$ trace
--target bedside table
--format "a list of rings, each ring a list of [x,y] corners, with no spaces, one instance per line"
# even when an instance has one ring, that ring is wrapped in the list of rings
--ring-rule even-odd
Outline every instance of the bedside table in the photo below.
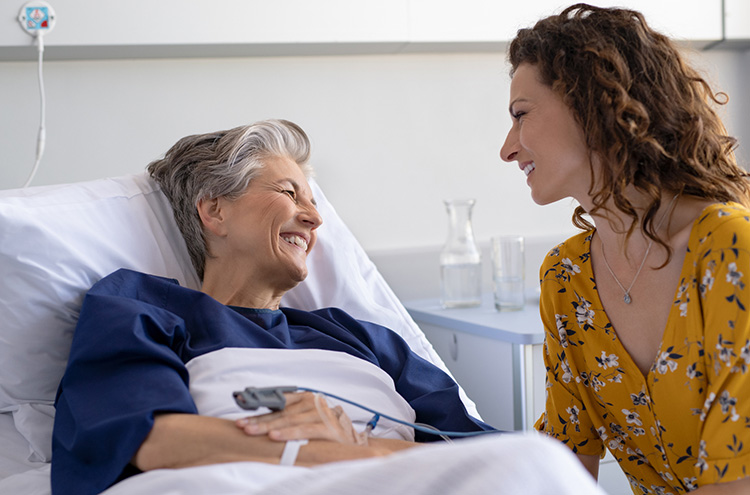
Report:
[[[530,299],[522,311],[500,312],[495,309],[492,294],[484,294],[481,306],[473,308],[459,308],[445,309],[440,306],[438,298],[408,301],[403,304],[409,313],[423,331],[458,382],[462,385],[471,399],[475,401],[479,412],[486,421],[499,429],[512,430],[525,430],[531,428],[544,409],[544,390],[545,370],[542,357],[542,347],[544,335],[537,299]]]

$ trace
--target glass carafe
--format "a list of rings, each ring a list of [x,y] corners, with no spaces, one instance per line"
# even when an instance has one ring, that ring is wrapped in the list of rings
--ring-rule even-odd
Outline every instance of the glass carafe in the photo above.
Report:
[[[445,308],[475,307],[481,305],[481,254],[474,240],[471,217],[475,202],[474,198],[464,200],[444,200],[449,220],[449,228],[447,241],[440,255],[441,285],[441,305]]]

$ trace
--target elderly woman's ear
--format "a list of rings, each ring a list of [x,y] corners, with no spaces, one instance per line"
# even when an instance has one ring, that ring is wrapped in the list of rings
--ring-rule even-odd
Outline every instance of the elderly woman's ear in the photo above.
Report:
[[[197,210],[206,234],[210,234],[221,237],[227,234],[226,232],[222,207],[224,202],[223,198],[203,198],[198,200],[197,206]]]

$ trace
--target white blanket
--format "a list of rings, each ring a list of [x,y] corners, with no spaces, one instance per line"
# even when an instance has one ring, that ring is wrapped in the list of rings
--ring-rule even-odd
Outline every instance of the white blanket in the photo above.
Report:
[[[500,434],[443,444],[416,447],[389,456],[358,461],[333,463],[314,468],[286,467],[256,463],[235,463],[174,470],[158,470],[132,477],[107,490],[104,495],[320,495],[440,495],[487,494],[550,495],[604,495],[573,454],[558,442],[536,434]]]
[[[231,463],[172,470],[157,470],[131,477],[105,491],[104,495],[318,495],[351,494],[364,495],[387,494],[421,495],[478,493],[540,495],[551,494],[604,495],[572,453],[559,443],[536,434],[489,434],[479,438],[420,446],[385,457],[328,464],[314,468],[292,467],[250,462]],[[391,378],[374,365],[343,353],[315,350],[288,351],[231,348],[214,352],[192,360],[187,366],[190,373],[190,389],[201,414],[230,418],[248,415],[234,403],[232,392],[250,386],[296,385],[319,389],[359,402],[401,419],[414,421],[414,410],[395,392]],[[45,467],[0,480],[0,494],[21,493],[32,495],[49,495],[49,467]],[[382,419],[373,433],[396,438],[413,438],[413,430],[397,424],[384,424]],[[361,428],[373,415],[342,402],[357,428]]]

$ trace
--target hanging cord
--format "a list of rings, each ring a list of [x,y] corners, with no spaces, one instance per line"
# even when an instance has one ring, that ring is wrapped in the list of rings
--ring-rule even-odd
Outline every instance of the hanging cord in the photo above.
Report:
[[[45,122],[46,120],[46,101],[43,74],[43,57],[44,49],[43,34],[38,31],[35,36],[37,42],[38,54],[38,77],[40,96],[40,125],[38,135],[36,153],[36,160],[29,176],[23,187],[25,188],[29,186],[33,180],[38,170],[44,152],[46,136]]]

